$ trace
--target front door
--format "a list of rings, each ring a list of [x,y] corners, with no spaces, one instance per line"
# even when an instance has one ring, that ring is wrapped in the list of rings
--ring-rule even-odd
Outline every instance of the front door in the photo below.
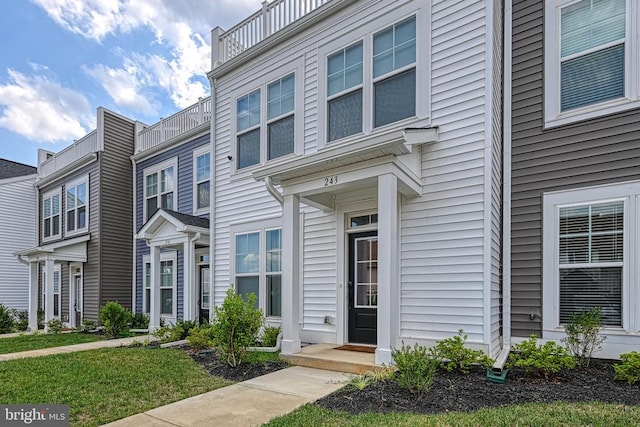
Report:
[[[349,311],[348,340],[353,343],[376,344],[377,340],[377,288],[378,240],[376,231],[349,234],[349,278],[348,285]]]
[[[73,282],[74,288],[73,290],[74,294],[74,300],[75,322],[75,327],[81,326],[82,322],[83,300],[82,277],[81,273],[74,268]]]
[[[200,284],[199,289],[199,320],[201,324],[207,323],[209,322],[210,306],[210,285],[209,266],[200,266],[199,280]]]

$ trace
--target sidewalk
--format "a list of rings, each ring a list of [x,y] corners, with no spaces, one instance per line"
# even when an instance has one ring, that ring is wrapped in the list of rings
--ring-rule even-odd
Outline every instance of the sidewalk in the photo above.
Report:
[[[150,426],[157,427],[182,426],[258,426],[277,416],[283,415],[292,411],[303,404],[312,402],[342,387],[349,378],[349,374],[297,366],[282,370],[183,400],[107,424],[110,427],[133,427]]]

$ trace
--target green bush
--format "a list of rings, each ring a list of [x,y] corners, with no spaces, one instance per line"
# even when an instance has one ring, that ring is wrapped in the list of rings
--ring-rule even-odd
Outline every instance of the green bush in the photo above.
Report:
[[[468,337],[461,328],[458,335],[443,340],[437,343],[431,350],[432,355],[439,360],[439,366],[447,371],[457,370],[465,374],[469,373],[472,365],[477,364],[487,368],[493,366],[494,360],[490,358],[481,350],[475,350],[464,347]]]
[[[97,326],[96,322],[89,319],[83,319],[82,322],[81,326],[77,328],[80,332],[84,332],[93,331],[97,328]]]
[[[274,347],[277,342],[277,338],[280,332],[280,327],[272,327],[268,326],[264,328],[262,334],[262,346],[267,347]]]
[[[3,334],[12,332],[14,323],[12,310],[0,303],[0,334]]]
[[[620,356],[622,364],[614,364],[615,376],[615,380],[620,380],[627,381],[628,384],[634,384],[640,381],[640,353],[633,351],[633,352],[621,354]]]
[[[198,351],[203,350],[210,348],[214,346],[213,333],[213,325],[209,324],[202,324],[191,329],[186,339],[188,343],[191,348]]]
[[[37,319],[38,329],[44,329],[44,315],[45,317],[44,309],[42,308],[38,308],[37,311]]]
[[[54,318],[47,322],[48,333],[54,334],[58,334],[62,332],[64,325],[62,321],[60,319]]]
[[[426,392],[432,387],[437,367],[439,362],[425,347],[421,346],[416,343],[413,348],[403,344],[400,349],[392,348],[392,356],[397,367],[396,380],[399,386],[405,388],[414,393]]]
[[[150,320],[148,315],[144,313],[136,313],[132,315],[131,322],[131,329],[147,329],[149,325]]]
[[[247,348],[255,343],[258,333],[264,321],[264,317],[261,311],[255,307],[257,299],[255,294],[249,294],[247,300],[235,293],[234,289],[229,289],[222,306],[214,308],[215,314],[213,325],[214,344],[220,356],[232,367],[238,367],[242,362]]]
[[[601,311],[600,307],[593,307],[592,309],[579,313],[573,313],[570,318],[570,322],[565,327],[566,337],[562,340],[570,354],[576,358],[578,366],[584,367],[588,367],[592,355],[595,350],[601,349],[601,345],[606,337],[600,336],[599,333],[602,327],[601,322]]]
[[[126,330],[131,318],[131,312],[118,303],[113,301],[109,301],[100,310],[99,317],[100,321],[104,327],[107,337],[112,338],[116,338],[122,335]]]
[[[575,358],[569,354],[565,348],[552,341],[548,341],[543,345],[538,346],[535,334],[532,334],[529,339],[513,346],[508,361],[508,366],[522,368],[528,374],[534,374],[547,378],[551,375],[559,372],[564,369],[573,369],[576,364]]]
[[[191,329],[197,326],[196,321],[185,321],[180,319],[173,325],[169,325],[165,324],[152,334],[164,342],[173,342],[183,340],[187,338]]]
[[[26,331],[28,328],[28,320],[29,314],[27,310],[15,310],[14,313],[14,329],[19,332]]]

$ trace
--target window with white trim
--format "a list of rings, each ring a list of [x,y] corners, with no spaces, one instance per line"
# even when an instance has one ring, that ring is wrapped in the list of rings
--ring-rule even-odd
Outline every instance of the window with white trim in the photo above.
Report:
[[[82,179],[65,185],[66,201],[65,200],[66,218],[66,233],[71,234],[79,232],[86,231],[88,223],[87,218],[88,206],[88,196],[87,192],[88,186],[88,177],[83,177]]]
[[[294,132],[295,80],[294,74],[290,74],[267,85],[267,159],[271,160],[294,152]]]
[[[60,318],[60,306],[61,302],[60,297],[60,288],[61,268],[60,264],[54,264],[53,287],[53,316],[56,318]],[[46,290],[46,269],[42,268],[42,307],[46,314],[46,304],[47,300],[46,295],[47,295]]]
[[[211,173],[210,166],[210,149],[208,145],[194,151],[193,175],[194,191],[193,195],[194,205],[194,212],[199,213],[206,212],[210,205],[210,183],[211,179],[210,174]]]
[[[549,193],[543,195],[543,273],[543,325],[545,330],[559,329],[570,320],[572,314],[579,313],[598,306],[601,310],[603,326],[608,329],[621,329],[631,332],[640,330],[640,320],[629,315],[640,308],[640,300],[632,297],[640,292],[635,263],[630,257],[635,253],[630,248],[636,248],[640,243],[638,224],[640,219],[640,182],[634,182]]]
[[[144,171],[144,197],[145,201],[144,208],[144,215],[146,221],[160,208],[171,210],[176,210],[176,203],[177,162],[175,158],[166,162],[146,168]]]
[[[43,240],[49,240],[61,236],[61,199],[60,190],[58,189],[53,192],[47,193],[43,196],[43,227],[42,232]]]
[[[237,114],[236,118],[237,142],[237,168],[239,169],[260,163],[260,131],[261,109],[261,94],[259,89],[237,99]]]
[[[361,41],[328,56],[327,63],[327,141],[331,141],[362,132],[363,128],[363,42]]]
[[[550,126],[563,124],[637,107],[640,102],[638,67],[638,51],[639,11],[634,0],[547,0],[545,8],[545,122]]]
[[[257,298],[257,306],[264,312],[267,317],[281,317],[281,292],[282,280],[281,257],[281,228],[279,228],[280,219],[263,222],[262,226],[246,225],[234,227],[232,243],[232,251],[234,255],[233,270],[236,292],[241,295],[246,296],[251,293],[255,294]]]
[[[173,260],[160,260],[160,315],[162,316],[175,317],[175,302],[176,280],[175,264]]]

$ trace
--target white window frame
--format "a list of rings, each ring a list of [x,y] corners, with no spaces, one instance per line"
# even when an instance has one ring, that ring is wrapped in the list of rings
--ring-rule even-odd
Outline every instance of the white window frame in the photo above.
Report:
[[[232,225],[230,228],[230,258],[232,259],[230,265],[230,284],[237,292],[236,279],[236,236],[241,235],[255,233],[259,233],[259,271],[256,273],[247,274],[247,276],[253,276],[258,275],[259,279],[259,296],[258,294],[259,307],[263,312],[269,321],[276,320],[280,320],[281,316],[267,316],[267,276],[276,272],[266,272],[266,232],[270,230],[280,229],[282,233],[282,219],[278,217],[263,220],[258,222],[254,222]]]
[[[623,97],[562,112],[560,108],[560,42],[561,38],[560,31],[561,9],[576,3],[581,0],[546,0],[545,5],[544,41],[544,112],[545,128],[555,127],[640,107],[640,46],[638,40],[640,32],[640,8],[635,0],[626,0],[625,58],[625,88]]]
[[[55,314],[55,301],[54,303],[53,318],[57,319],[61,318],[62,307],[61,288],[62,283],[61,264],[54,264],[53,270],[54,274],[54,301],[57,297],[58,301],[58,315]],[[41,274],[42,284],[42,309],[46,312],[46,269],[42,268]],[[55,292],[55,282],[56,272],[58,279],[58,292]]]
[[[64,194],[65,206],[65,236],[71,236],[83,233],[88,230],[89,218],[89,176],[87,175],[65,184]],[[69,209],[67,197],[67,193],[70,188],[75,188],[77,193],[77,187],[85,183],[86,189],[86,199],[84,205],[79,206],[77,205],[71,209]],[[77,228],[77,209],[82,206],[85,206],[85,226],[81,228]],[[74,230],[69,231],[68,216],[68,212],[73,210],[75,211],[74,218],[75,222],[74,226]]]
[[[211,199],[208,206],[199,208],[198,205],[198,185],[207,181],[209,182],[209,194],[211,198],[211,183],[212,179],[211,175],[212,171],[211,164],[211,149],[208,144],[199,148],[198,148],[193,151],[193,214],[201,214],[208,213],[211,205]],[[209,154],[210,158],[209,176],[205,179],[199,181],[197,176],[198,168],[197,164],[198,158],[203,156]]]
[[[629,334],[638,334],[640,330],[640,316],[635,314],[640,308],[640,280],[637,276],[640,271],[640,252],[636,249],[640,243],[640,181],[622,183],[543,193],[543,297],[542,316],[543,338],[559,340],[565,336],[564,328],[559,319],[559,271],[561,266],[559,262],[559,213],[561,208],[619,201],[624,201],[623,245],[622,298],[622,327],[607,326],[603,330],[605,335],[617,337],[617,342],[626,340]]]
[[[62,235],[63,221],[63,215],[65,212],[63,201],[62,192],[62,188],[57,188],[57,189],[44,193],[42,199],[42,234],[41,232],[43,242],[59,239]],[[53,197],[58,196],[59,203],[58,218],[58,233],[45,237],[45,220],[48,218],[52,220],[50,223],[51,231],[53,231],[53,220],[54,216],[52,213],[49,217],[45,217],[45,201],[51,199],[51,212],[53,212]]]
[[[177,189],[178,185],[178,164],[177,157],[175,157],[157,164],[146,167],[143,171],[142,185],[143,187],[143,222],[145,222],[149,219],[147,209],[147,199],[154,196],[147,197],[147,184],[146,186],[147,177],[154,174],[158,174],[157,182],[158,190],[156,195],[158,208],[162,208],[162,198],[160,172],[171,167],[174,169],[174,184],[172,193],[173,205],[171,210],[177,211],[178,202],[177,197],[178,193]],[[169,194],[169,192],[165,192],[164,194]]]
[[[161,317],[165,317],[173,319],[177,317],[177,254],[174,250],[169,252],[160,252],[160,262],[167,261],[173,261],[173,308],[172,306],[173,313],[169,314],[164,313],[160,313]],[[142,279],[142,313],[146,314],[150,314],[150,307],[147,307],[146,300],[146,292],[148,288],[150,293],[150,283],[147,283],[146,270],[146,266],[151,264],[151,256],[149,254],[143,255],[142,268],[143,266]],[[160,284],[159,284],[157,293],[158,297],[158,303],[160,303]],[[150,279],[153,275],[151,273]],[[160,263],[158,267],[160,269]]]

